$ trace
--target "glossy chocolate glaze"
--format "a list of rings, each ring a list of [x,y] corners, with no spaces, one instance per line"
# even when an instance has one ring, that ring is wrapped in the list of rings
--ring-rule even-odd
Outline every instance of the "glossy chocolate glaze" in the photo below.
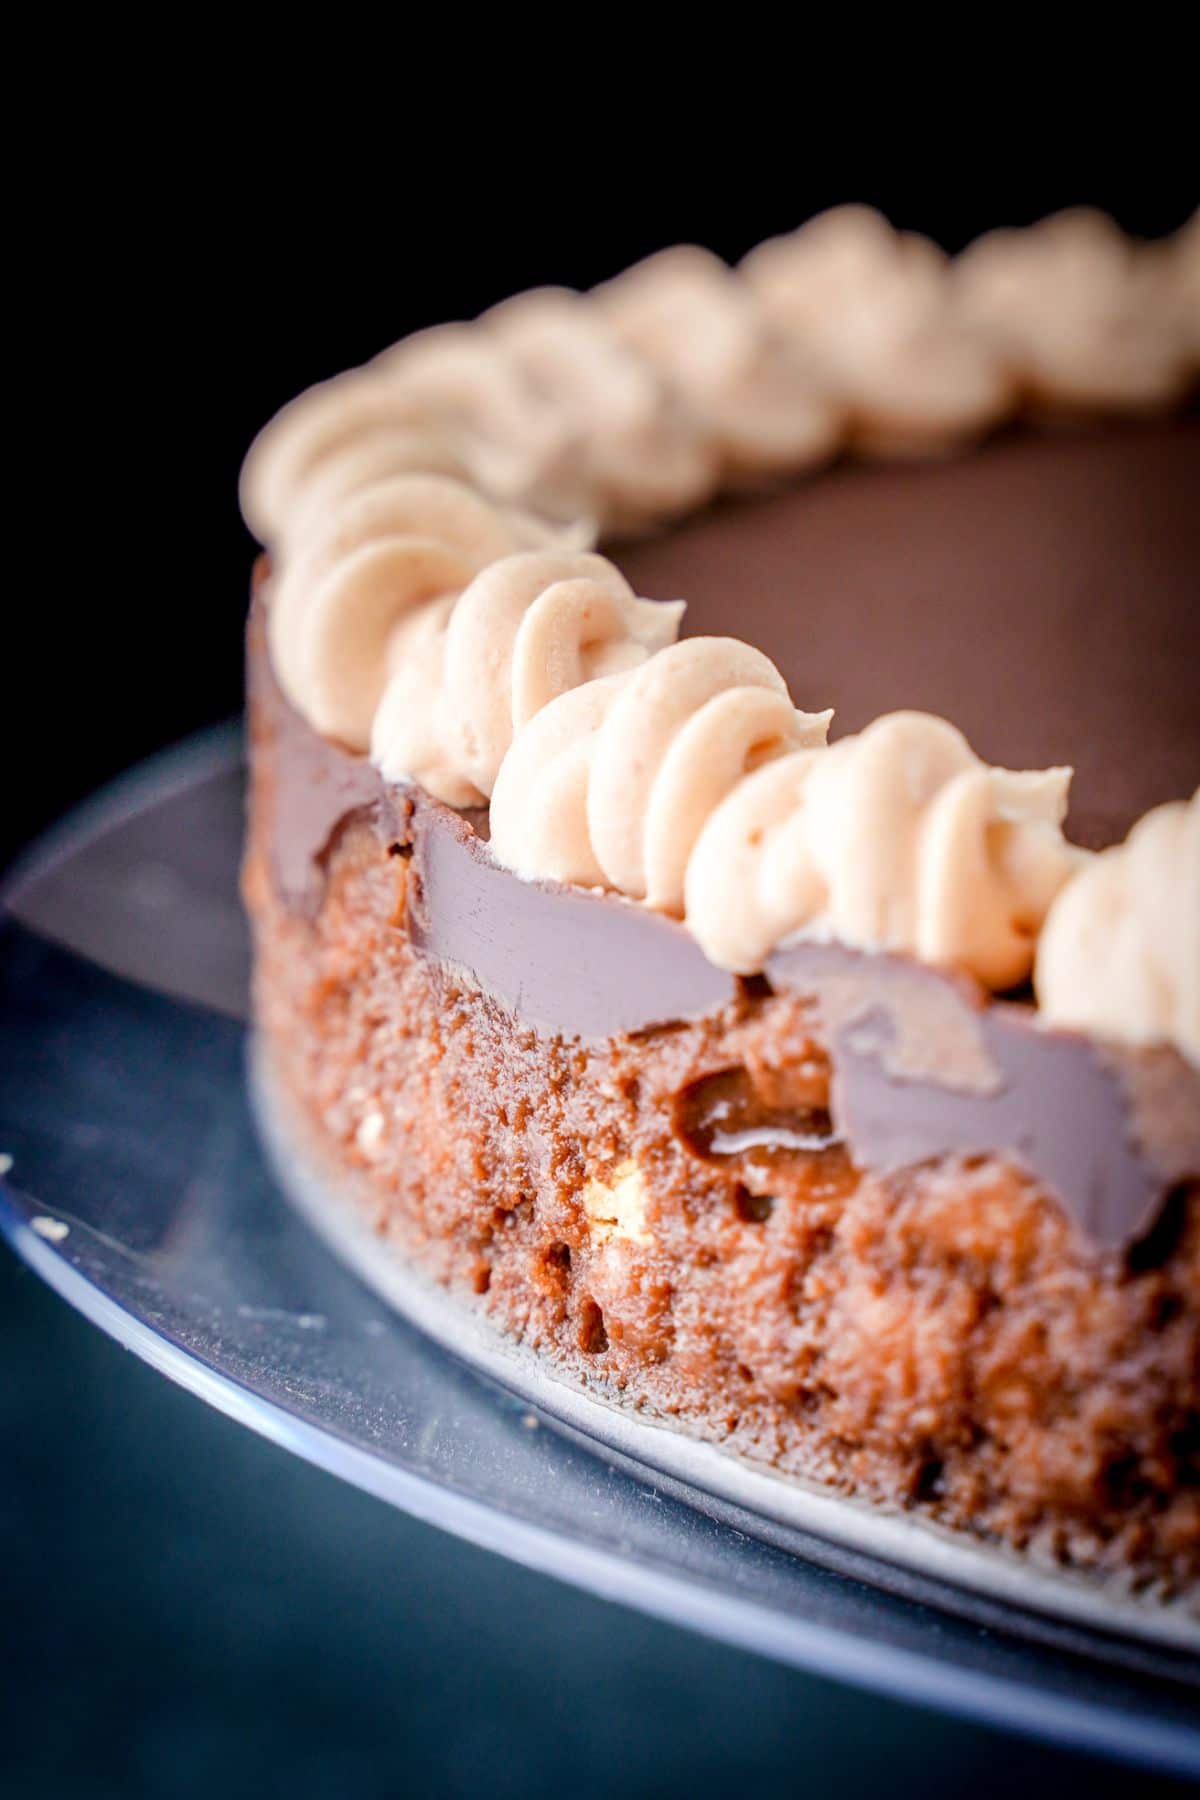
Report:
[[[1113,1247],[1140,1238],[1153,1223],[1166,1190],[1200,1171],[1200,1080],[1171,1049],[1127,1053],[1100,1047],[1082,1035],[1038,1028],[1032,1007],[988,1002],[972,985],[902,958],[863,955],[842,947],[797,944],[772,957],[766,973],[776,990],[796,992],[814,1000],[831,1057],[833,1113],[856,1161],[880,1174],[932,1161],[949,1151],[965,1160],[1006,1153],[1056,1195],[1096,1244]],[[1173,1105],[1189,1109],[1185,1138],[1161,1112],[1139,1115],[1134,1071],[1146,1057],[1169,1062]],[[916,1074],[903,1067],[903,1043],[906,1036],[934,1066]],[[933,1036],[944,1039],[944,1056],[928,1057]]]
[[[736,979],[709,963],[690,934],[674,921],[619,897],[543,884],[523,884],[497,865],[470,826],[422,797],[414,803],[409,826],[419,895],[409,918],[414,942],[429,953],[468,971],[476,982],[537,1030],[592,1039],[633,1032],[718,1009],[735,997]]]
[[[690,934],[678,923],[614,895],[519,881],[495,862],[487,849],[487,812],[456,813],[415,787],[387,785],[368,761],[320,737],[290,706],[275,681],[265,642],[266,564],[260,565],[249,629],[248,677],[254,730],[275,737],[278,779],[273,802],[272,869],[277,891],[292,910],[312,917],[322,903],[324,859],[337,834],[352,817],[369,816],[390,847],[413,858],[415,896],[409,920],[418,947],[465,972],[538,1031],[593,1038],[632,1032],[720,1008],[736,994],[735,979],[709,963]]]
[[[641,593],[689,598],[688,631],[739,634],[774,656],[801,706],[836,705],[842,730],[903,704],[946,713],[988,759],[1020,768],[1073,759],[1078,771],[1071,831],[1084,843],[1113,842],[1147,806],[1191,792],[1200,776],[1200,421],[1122,429],[1091,436],[999,440],[971,457],[933,467],[845,467],[780,496],[726,505],[617,557]],[[833,1054],[835,1107],[857,1162],[881,1172],[941,1156],[1009,1155],[1055,1195],[1099,1246],[1123,1245],[1146,1231],[1171,1185],[1200,1176],[1200,1076],[1170,1050],[1118,1053],[1077,1034],[1039,1029],[1031,1006],[989,1004],[973,986],[907,960],[799,945],[776,954],[765,973],[773,987],[801,994],[818,1009]],[[281,735],[273,873],[287,903],[310,914],[321,903],[323,854],[346,819],[369,812],[390,844],[413,859],[413,941],[428,954],[458,967],[534,1029],[589,1039],[636,1031],[717,1009],[734,996],[737,983],[710,965],[682,926],[615,897],[517,881],[489,857],[485,818],[456,814],[414,789],[387,787],[365,761],[319,739],[281,697],[268,667],[259,605],[252,623],[251,668],[259,727]],[[916,1067],[903,1047],[920,1046]]]

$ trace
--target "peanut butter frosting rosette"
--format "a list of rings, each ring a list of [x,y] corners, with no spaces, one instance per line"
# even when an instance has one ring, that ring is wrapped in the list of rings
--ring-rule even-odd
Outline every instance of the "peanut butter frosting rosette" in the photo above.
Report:
[[[484,568],[459,595],[449,595],[403,620],[388,649],[392,673],[374,717],[372,757],[388,780],[414,779],[449,804],[481,806],[491,795],[515,734],[563,694],[633,669],[675,639],[683,605],[638,600],[613,564],[598,556],[568,551],[534,550],[502,557]]]
[[[517,738],[501,766],[492,801],[492,851],[502,863],[528,878],[546,877],[615,890],[664,911],[681,913],[687,859],[709,813],[749,770],[801,745],[823,742],[830,714],[806,715],[793,709],[781,675],[763,654],[734,639],[697,638],[662,651],[631,672],[581,686],[547,706]]]
[[[606,325],[601,309],[584,297],[559,289],[542,289],[515,297],[482,316],[478,327],[492,338],[524,383],[561,417],[577,444],[582,506],[617,531],[634,529],[690,511],[710,496],[717,485],[718,461],[711,435],[663,380],[654,364],[632,353]]]
[[[1196,376],[1196,322],[1182,294],[1188,253],[1186,233],[1161,250],[1132,243],[1105,215],[1087,208],[1060,213],[1027,231],[995,231],[977,240],[951,267],[951,296],[956,315],[991,344],[1018,388],[1033,405],[1049,412],[1090,410],[1155,411],[1176,403]]]
[[[929,715],[899,712],[826,750],[787,757],[738,786],[706,823],[688,868],[686,885],[688,922],[712,961],[747,974],[761,967],[773,949],[796,936],[838,941],[866,949],[907,952],[927,962],[964,968],[990,989],[1013,988],[1028,976],[1041,922],[1080,856],[1063,838],[1070,770],[1018,773],[983,765],[953,726]]]
[[[392,637],[405,619],[460,593],[479,571],[510,552],[555,541],[555,529],[541,521],[495,505],[463,483],[441,475],[413,473],[375,482],[345,497],[340,504],[289,537],[277,576],[269,619],[272,652],[281,685],[300,711],[323,733],[357,750],[366,750],[393,653]]]
[[[896,454],[952,445],[975,437],[1009,411],[1012,385],[988,335],[971,330],[952,310],[947,258],[931,241],[912,233],[897,233],[872,209],[855,206],[828,211],[791,235],[763,243],[742,263],[742,273],[767,317],[823,376],[844,407],[853,441],[865,448]]]
[[[802,343],[777,330],[744,281],[707,251],[683,245],[650,258],[594,292],[591,298],[611,332],[654,369],[716,444],[725,481],[735,483],[812,469],[833,455],[846,432],[845,406]]]
[[[1141,819],[1124,843],[1090,858],[1057,897],[1046,919],[1037,954],[1036,987],[1042,1015],[1046,1021],[1137,1044],[1171,1043],[1200,1068],[1200,790],[1190,801],[1164,804]]]

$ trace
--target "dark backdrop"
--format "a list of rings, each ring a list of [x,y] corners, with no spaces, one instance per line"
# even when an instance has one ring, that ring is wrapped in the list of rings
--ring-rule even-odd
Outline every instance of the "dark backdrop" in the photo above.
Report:
[[[483,119],[459,102],[457,59],[400,61],[349,124],[328,115],[320,78],[299,93],[270,78],[206,92],[181,123],[172,118],[186,45],[131,117],[115,99],[87,117],[17,277],[44,311],[38,406],[23,458],[49,522],[37,529],[34,581],[10,589],[3,717],[7,774],[0,857],[133,758],[239,706],[241,622],[252,548],[235,511],[237,466],[256,427],[297,390],[424,324],[472,314],[517,288],[547,281],[587,286],[664,243],[693,238],[731,257],[832,202],[864,198],[954,248],[993,223],[1023,223],[1066,203],[1095,202],[1147,235],[1174,228],[1197,201],[1183,134],[1136,135],[1106,93],[1067,156],[1030,143],[1028,77],[985,123],[991,159],[939,113],[923,160],[909,152],[911,120],[851,107],[857,72],[806,64],[799,99],[767,133],[714,91],[665,130],[633,61],[626,96],[598,102],[549,81]],[[0,1253],[0,1789],[7,1795],[631,1793],[894,1794],[1149,1793],[1148,1784],[800,1676],[603,1606],[420,1528],[258,1442],[131,1362]],[[801,138],[795,120],[822,83],[835,92],[839,124]],[[29,528],[10,506],[10,554]]]
[[[1197,203],[1196,159],[1165,95],[1154,130],[1108,114],[1051,144],[1030,130],[1028,93],[974,129],[934,117],[934,150],[916,154],[910,133],[875,116],[835,135],[783,119],[747,127],[744,114],[638,112],[645,99],[560,99],[541,123],[529,105],[483,124],[448,92],[416,126],[405,108],[350,125],[308,113],[329,136],[299,152],[292,119],[247,91],[248,116],[213,117],[208,138],[182,142],[167,113],[128,131],[121,117],[73,168],[39,265],[51,399],[32,485],[50,512],[31,598],[9,605],[32,644],[20,680],[7,682],[1,728],[38,739],[38,766],[11,787],[0,813],[0,861],[44,821],[135,757],[239,706],[239,638],[253,547],[236,510],[238,465],[257,428],[302,387],[364,359],[414,328],[472,315],[521,288],[547,282],[586,288],[664,244],[693,239],[731,258],[832,203],[863,199],[955,250],[989,225],[1026,223],[1065,204],[1099,204],[1133,231],[1152,236],[1175,228]],[[44,732],[44,695],[65,729]],[[424,76],[439,87],[455,85],[442,64]],[[405,70],[404,102],[422,71]]]

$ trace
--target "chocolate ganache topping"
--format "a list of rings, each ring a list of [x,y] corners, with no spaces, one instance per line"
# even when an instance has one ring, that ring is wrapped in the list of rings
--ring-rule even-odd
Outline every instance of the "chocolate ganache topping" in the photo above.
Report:
[[[1165,426],[1123,427],[1084,436],[1002,438],[968,459],[921,469],[849,466],[788,494],[716,507],[662,539],[635,545],[618,558],[640,593],[689,595],[688,635],[737,628],[770,652],[802,704],[834,700],[834,737],[901,701],[952,714],[987,755],[1019,767],[1049,761],[1068,745],[1078,767],[1072,836],[1096,848],[1116,839],[1147,805],[1194,788],[1200,755],[1195,669],[1200,666],[1200,421]],[[812,1002],[831,1046],[837,1122],[861,1165],[882,1172],[943,1156],[1007,1155],[1054,1194],[1099,1247],[1120,1247],[1145,1233],[1172,1185],[1200,1177],[1200,1075],[1171,1049],[1118,1050],[1081,1034],[1042,1028],[1028,1003],[989,1003],[976,985],[906,959],[808,943],[781,948],[766,964],[766,983]],[[454,811],[410,785],[389,785],[368,761],[320,738],[279,693],[265,650],[261,596],[252,621],[251,667],[265,729],[283,734],[273,871],[283,897],[307,914],[320,905],[323,854],[347,818],[366,815],[413,859],[412,938],[422,952],[463,970],[535,1030],[589,1039],[637,1031],[719,1009],[741,991],[677,922],[615,896],[517,880],[490,856],[486,810]]]

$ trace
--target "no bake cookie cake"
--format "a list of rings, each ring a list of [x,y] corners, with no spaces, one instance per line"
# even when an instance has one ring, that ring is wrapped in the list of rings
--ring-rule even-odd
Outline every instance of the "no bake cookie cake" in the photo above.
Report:
[[[841,209],[757,250],[735,271],[693,248],[664,253],[587,295],[542,291],[415,337],[292,403],[263,433],[246,463],[242,505],[263,544],[250,622],[252,808],[244,887],[256,934],[256,1024],[284,1118],[398,1252],[562,1374],[773,1468],[1069,1564],[1185,1596],[1200,1576],[1200,427],[1200,234],[1136,245],[1091,213],[984,238],[956,260],[860,209]]]

